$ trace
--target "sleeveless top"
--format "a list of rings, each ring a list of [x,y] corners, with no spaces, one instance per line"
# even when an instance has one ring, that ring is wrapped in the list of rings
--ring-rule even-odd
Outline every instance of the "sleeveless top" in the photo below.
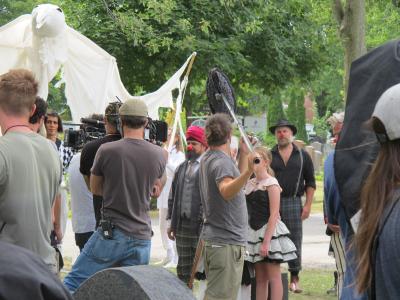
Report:
[[[253,230],[257,230],[263,227],[268,221],[270,214],[269,198],[268,195],[267,187],[272,185],[276,185],[280,188],[279,184],[276,178],[271,177],[260,181],[262,182],[257,182],[255,178],[250,179],[246,185],[245,190],[247,207],[249,216],[249,225]]]

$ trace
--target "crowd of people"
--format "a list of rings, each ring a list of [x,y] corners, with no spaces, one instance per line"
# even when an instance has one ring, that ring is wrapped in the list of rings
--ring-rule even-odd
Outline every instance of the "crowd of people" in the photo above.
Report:
[[[13,70],[0,77],[0,123],[2,134],[0,142],[0,246],[2,253],[10,253],[10,259],[0,259],[0,298],[24,297],[31,289],[40,294],[36,298],[69,299],[84,281],[97,272],[108,268],[149,264],[152,233],[150,213],[150,198],[156,198],[159,211],[161,237],[167,256],[163,263],[177,268],[177,277],[191,288],[195,277],[204,282],[201,299],[250,299],[245,286],[256,284],[256,299],[283,299],[281,264],[287,262],[290,275],[289,290],[295,293],[302,293],[301,285],[303,221],[309,217],[316,187],[313,164],[310,155],[294,143],[297,128],[287,120],[280,120],[268,129],[275,135],[277,143],[271,150],[254,142],[254,150],[234,137],[232,123],[227,115],[218,113],[208,117],[204,127],[190,125],[185,134],[187,144],[185,153],[181,136],[170,131],[164,148],[143,139],[148,120],[148,108],[142,100],[130,99],[121,104],[109,103],[104,114],[105,136],[85,144],[81,152],[66,147],[57,135],[62,132],[62,122],[58,113],[47,111],[47,103],[37,95],[37,84],[31,72],[24,70]],[[342,206],[334,172],[334,151],[328,154],[324,168],[324,214],[337,267],[337,294],[339,299],[395,299],[399,297],[396,286],[397,264],[397,225],[400,173],[400,119],[396,109],[400,103],[400,85],[396,85],[384,93],[379,100],[369,123],[381,145],[378,157],[363,187],[360,199],[362,211],[358,229],[349,224]],[[65,232],[67,214],[66,185],[71,193],[72,224],[80,254],[62,285],[56,276],[63,265],[59,247]],[[337,143],[344,120],[344,114],[334,114],[329,120],[333,134],[333,143]],[[28,289],[18,289],[15,280],[33,280]],[[24,277],[15,279],[19,268],[24,268]],[[36,285],[45,285],[49,288],[38,292]]]

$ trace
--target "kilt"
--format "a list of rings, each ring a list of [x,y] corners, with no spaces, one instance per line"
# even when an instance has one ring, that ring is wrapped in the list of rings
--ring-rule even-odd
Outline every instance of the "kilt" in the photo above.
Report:
[[[197,232],[193,230],[192,222],[189,219],[181,218],[176,230],[176,244],[178,255],[177,274],[178,278],[186,284],[189,282],[190,276],[198,242],[199,236]]]
[[[296,252],[297,258],[288,262],[289,269],[288,267],[289,272],[297,272],[301,270],[302,237],[303,235],[301,215],[302,213],[302,208],[301,197],[296,196],[294,197],[281,197],[280,210],[281,218],[282,222],[286,225],[290,233],[289,236],[290,239],[294,244],[296,248]]]

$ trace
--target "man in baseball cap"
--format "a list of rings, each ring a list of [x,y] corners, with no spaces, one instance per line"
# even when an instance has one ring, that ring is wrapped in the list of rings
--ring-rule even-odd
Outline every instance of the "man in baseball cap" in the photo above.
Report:
[[[129,99],[119,108],[123,136],[121,140],[104,144],[98,150],[91,170],[90,185],[92,193],[103,196],[103,209],[99,228],[91,237],[75,263],[71,271],[65,279],[64,283],[70,291],[75,291],[83,281],[99,271],[117,265],[123,266],[144,265],[149,263],[152,232],[149,213],[149,200],[151,196],[158,196],[162,185],[161,180],[164,176],[166,161],[162,148],[144,140],[144,131],[148,121],[148,113],[147,106],[141,99]],[[155,186],[159,187],[155,193],[150,189]]]
[[[196,126],[191,126],[187,129],[186,136],[188,145],[187,150],[187,159],[177,168],[172,185],[168,208],[168,219],[172,219],[168,231],[168,235],[171,240],[176,240],[178,256],[177,275],[183,282],[187,284],[190,278],[192,265],[194,260],[197,245],[202,221],[201,202],[199,186],[199,166],[203,153],[207,150],[207,145],[204,132],[204,128]]]
[[[138,99],[130,99],[123,103],[120,108],[119,111],[120,116],[130,116],[146,118],[148,117],[148,109],[146,104],[142,100]]]

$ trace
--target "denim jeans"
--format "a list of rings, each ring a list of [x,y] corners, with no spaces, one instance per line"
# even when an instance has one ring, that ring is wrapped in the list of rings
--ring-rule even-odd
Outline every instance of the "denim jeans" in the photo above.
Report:
[[[142,240],[127,236],[121,230],[114,228],[113,231],[113,239],[106,239],[103,237],[101,228],[98,228],[85,245],[82,251],[74,264],[70,273],[64,278],[64,284],[72,293],[87,279],[97,272],[111,267],[124,266],[145,265],[149,263],[150,257],[151,240]]]

